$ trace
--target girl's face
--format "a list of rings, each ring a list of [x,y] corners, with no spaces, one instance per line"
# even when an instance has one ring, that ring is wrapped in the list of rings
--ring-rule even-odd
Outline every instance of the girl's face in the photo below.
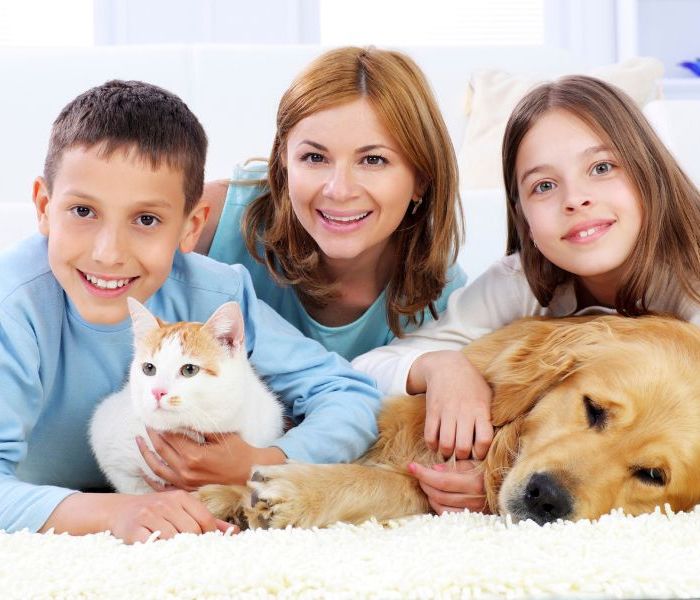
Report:
[[[348,260],[353,267],[378,264],[388,246],[389,239],[401,222],[412,199],[417,199],[420,195],[414,171],[399,150],[397,143],[384,126],[371,106],[364,98],[314,113],[297,123],[289,133],[284,161],[287,168],[290,200],[297,218],[322,251],[327,264],[345,267]]]
[[[622,267],[633,249],[641,228],[642,212],[639,194],[608,145],[578,117],[563,109],[554,109],[541,116],[524,137],[518,150],[516,161],[516,172],[521,209],[529,226],[531,236],[540,252],[555,265],[577,276],[590,291],[595,289],[614,294]]]

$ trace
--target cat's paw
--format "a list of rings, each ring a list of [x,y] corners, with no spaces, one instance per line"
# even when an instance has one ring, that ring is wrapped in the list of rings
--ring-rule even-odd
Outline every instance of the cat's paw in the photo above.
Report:
[[[244,506],[250,505],[250,490],[244,486],[230,485],[213,485],[205,485],[192,493],[197,499],[201,501],[216,518],[236,524],[242,529],[248,528],[248,524],[244,512]]]
[[[286,464],[287,465],[263,466],[257,467],[248,483],[250,490],[250,503],[244,509],[249,526],[255,528],[283,528],[289,525],[300,527],[323,526],[318,511],[323,500],[315,486],[314,471],[319,467],[310,465]]]

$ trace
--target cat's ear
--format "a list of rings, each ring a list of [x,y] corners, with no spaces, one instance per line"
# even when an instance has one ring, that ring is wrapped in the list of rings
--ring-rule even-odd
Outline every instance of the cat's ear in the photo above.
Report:
[[[160,324],[156,317],[142,304],[132,297],[128,297],[127,302],[132,321],[132,326],[135,340],[141,340],[151,331],[160,327]]]
[[[206,322],[203,327],[210,331],[213,336],[223,345],[235,351],[243,347],[244,341],[244,321],[240,307],[237,302],[227,302],[219,307]]]

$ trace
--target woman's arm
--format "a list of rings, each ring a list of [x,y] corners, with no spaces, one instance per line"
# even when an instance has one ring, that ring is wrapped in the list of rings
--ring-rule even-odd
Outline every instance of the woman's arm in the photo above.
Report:
[[[229,184],[229,180],[216,180],[205,184],[199,203],[209,206],[209,212],[208,217],[201,235],[195,248],[195,251],[201,254],[208,254],[215,234],[217,229],[225,201]]]

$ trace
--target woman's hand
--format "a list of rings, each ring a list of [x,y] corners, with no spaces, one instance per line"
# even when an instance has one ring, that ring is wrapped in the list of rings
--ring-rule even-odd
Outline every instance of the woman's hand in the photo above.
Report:
[[[422,490],[426,495],[432,509],[437,513],[462,511],[466,508],[474,512],[487,512],[487,507],[484,486],[483,470],[478,468],[479,462],[468,460],[463,460],[452,463],[436,464],[431,467],[413,463],[408,464],[408,470],[418,481]]]
[[[145,476],[146,481],[156,492],[176,488],[192,491],[204,485],[213,483],[226,484],[245,484],[254,465],[267,464],[283,464],[287,456],[277,447],[258,448],[246,443],[238,434],[232,433],[203,434],[204,442],[200,443],[183,434],[170,432],[160,432],[150,429],[146,429],[155,452],[150,450],[142,437],[137,437],[136,442],[146,463],[155,475],[166,481],[168,485],[163,485]]]
[[[493,428],[491,424],[490,411],[492,392],[487,382],[462,352],[449,350],[425,353],[415,361],[409,374],[409,393],[426,392],[426,414],[424,435],[427,446],[434,451],[439,451],[446,459],[454,454],[457,459],[463,460],[472,457],[484,459],[493,438]]]

